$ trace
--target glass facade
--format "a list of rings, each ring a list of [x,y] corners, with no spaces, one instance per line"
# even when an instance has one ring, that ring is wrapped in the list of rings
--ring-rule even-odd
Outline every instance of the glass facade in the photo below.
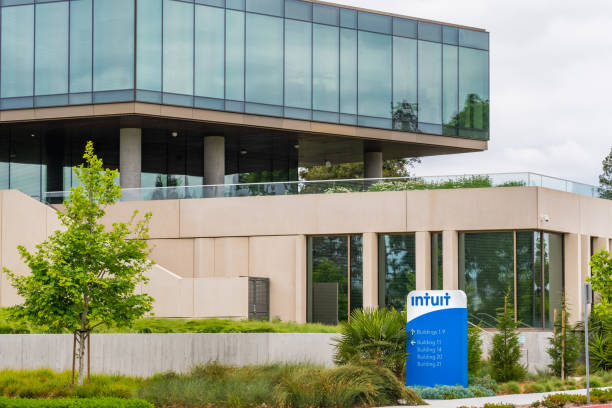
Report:
[[[363,291],[362,252],[362,235],[351,235],[349,236],[322,236],[308,237],[308,269],[307,318],[308,322],[315,322],[327,324],[335,324],[348,319],[352,310],[362,307]]]
[[[135,0],[85,0],[33,1],[2,2],[0,22],[0,109],[10,109],[112,102],[137,101],[248,113],[480,139],[488,139],[489,91],[488,33],[294,0]]]
[[[397,235],[380,235],[378,247],[379,251],[379,275],[378,279],[379,299],[379,307],[392,307],[398,310],[404,310],[408,293],[416,288],[416,271],[415,238],[415,234],[407,234]]]
[[[504,306],[504,297],[508,293],[515,308],[515,317],[522,327],[545,328],[552,327],[554,309],[560,310],[564,287],[563,276],[563,235],[538,231],[505,231],[503,232],[468,233],[459,234],[459,278],[460,288],[466,292],[468,299],[469,318],[473,322],[485,327],[494,327],[497,311]]]

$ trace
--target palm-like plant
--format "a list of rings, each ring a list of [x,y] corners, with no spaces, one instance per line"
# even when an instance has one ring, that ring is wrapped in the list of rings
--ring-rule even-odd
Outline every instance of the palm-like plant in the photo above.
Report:
[[[379,309],[366,308],[366,309],[355,309],[351,314],[349,321],[341,323],[340,337],[336,339],[336,347],[335,360],[336,364],[372,362],[377,365],[390,369],[396,376],[401,377],[406,362],[406,347],[407,335],[405,327],[406,318],[405,314],[394,309],[383,308]]]

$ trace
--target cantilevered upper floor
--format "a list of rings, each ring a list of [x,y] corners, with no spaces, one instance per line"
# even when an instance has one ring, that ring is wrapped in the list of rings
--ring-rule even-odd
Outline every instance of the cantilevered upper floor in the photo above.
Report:
[[[489,35],[483,30],[309,1],[291,0],[85,0],[58,1],[1,1],[0,122],[80,117],[84,114],[77,106],[129,102],[178,107],[178,112],[151,107],[154,116],[168,116],[302,132],[403,141],[396,133],[440,135],[437,141],[414,139],[413,143],[441,147],[437,154],[486,149],[489,132]],[[458,145],[449,138],[468,138],[481,143]],[[285,118],[282,127],[264,117]],[[361,128],[372,128],[374,133],[360,132]]]

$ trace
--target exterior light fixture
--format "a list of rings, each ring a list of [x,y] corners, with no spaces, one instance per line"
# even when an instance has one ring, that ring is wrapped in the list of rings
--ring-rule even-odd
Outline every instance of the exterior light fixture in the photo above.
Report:
[[[240,154],[242,155],[246,155],[248,153],[247,150],[243,149],[241,151],[240,149]]]
[[[177,131],[173,131],[172,133],[171,131],[171,136],[175,138],[178,136],[178,132]]]
[[[36,137],[36,136],[33,132],[31,135],[32,138]]]
[[[330,168],[332,164],[331,161],[327,160],[325,163],[325,166],[329,168],[329,166]]]
[[[299,149],[300,147],[300,145],[299,144],[295,144],[294,147],[295,149]]]

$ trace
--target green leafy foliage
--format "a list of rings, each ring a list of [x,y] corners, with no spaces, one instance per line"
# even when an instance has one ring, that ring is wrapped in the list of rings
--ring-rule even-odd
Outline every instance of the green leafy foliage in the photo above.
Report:
[[[52,400],[40,399],[12,399],[0,397],[0,408],[154,408],[152,404],[142,400],[134,399],[127,400],[123,399],[111,398],[71,399],[56,399]]]
[[[514,404],[506,403],[485,403],[482,408],[515,408],[515,406]],[[473,407],[461,406],[458,408],[476,408],[478,407]]]
[[[438,385],[434,387],[429,387],[417,386],[412,388],[424,399],[442,400],[453,399],[466,398],[481,397],[494,396],[495,392],[492,390],[479,385],[473,385],[466,388],[459,386]]]
[[[138,392],[138,396],[153,403],[158,407],[193,406],[218,406],[242,408],[259,406],[294,407],[363,407],[397,405],[402,401],[409,405],[420,405],[424,403],[418,395],[401,384],[390,371],[382,367],[370,365],[346,365],[335,368],[323,368],[306,364],[279,364],[236,368],[218,365],[213,363],[203,367],[196,367],[189,375],[165,374],[156,376],[146,382]]]
[[[526,375],[526,370],[519,362],[521,354],[517,330],[519,323],[514,321],[514,313],[512,304],[509,300],[509,293],[505,297],[504,307],[499,309],[497,317],[498,321],[498,332],[493,338],[493,345],[491,355],[491,363],[493,370],[493,375],[494,379],[500,382],[522,379]]]
[[[557,314],[554,324],[553,336],[549,340],[550,346],[546,351],[551,358],[551,362],[548,367],[552,370],[553,375],[564,378],[573,374],[577,367],[581,351],[581,344],[579,336],[574,332],[573,328],[569,323],[569,315],[565,298],[564,296],[561,302],[563,307]]]
[[[603,172],[599,177],[599,189],[600,197],[608,199],[612,199],[612,148],[610,153],[606,156],[602,162],[602,168]]]
[[[374,362],[377,366],[385,367],[392,371],[396,376],[401,377],[405,366],[407,333],[405,327],[406,315],[394,309],[383,308],[377,309],[355,309],[351,314],[349,321],[340,324],[340,336],[336,341],[335,362],[340,365],[358,362]]]
[[[482,340],[480,337],[480,328],[476,326],[477,327],[470,327],[468,330],[468,373],[473,375],[477,373],[481,367],[482,359]]]
[[[546,396],[544,400],[531,404],[535,408],[539,407],[552,408],[561,408],[571,406],[582,405],[586,405],[586,396],[582,394],[552,394]],[[590,394],[591,404],[600,404],[607,403],[612,401],[612,389],[603,390],[601,389],[593,389]]]
[[[104,397],[131,398],[137,387],[141,383],[141,379],[115,375],[111,376],[105,375],[91,375],[91,383],[81,386],[71,387],[71,372],[56,373],[48,369],[40,369],[36,370],[0,370],[0,395],[6,397],[33,398],[53,398],[76,397],[82,398],[97,397]]]
[[[94,328],[103,324],[126,326],[152,309],[152,297],[134,292],[138,284],[148,282],[144,274],[151,266],[146,240],[151,213],[147,214],[132,226],[136,212],[129,223],[115,223],[107,229],[101,221],[106,207],[118,201],[121,195],[121,188],[114,182],[118,175],[116,170],[104,170],[102,161],[94,153],[92,143],[88,141],[84,155],[85,163],[73,169],[80,185],[72,188],[69,199],[64,202],[64,207],[58,214],[62,229],[54,233],[32,252],[21,246],[17,249],[31,273],[25,276],[18,275],[5,268],[4,271],[20,296],[24,299],[24,303],[11,309],[14,316],[40,326],[46,326],[53,331],[74,331],[78,338],[79,385],[83,380],[83,362],[87,335]]]
[[[299,173],[300,178],[308,181],[317,180],[331,180],[356,179],[364,177],[364,167],[363,162],[357,162],[355,163],[347,163],[317,166],[301,169]],[[383,161],[383,177],[409,177],[411,168],[422,161],[418,158],[408,158],[406,159],[395,159]]]
[[[593,289],[598,295],[598,300],[594,305],[590,325],[592,335],[589,341],[590,360],[594,369],[600,369],[605,371],[612,370],[612,255],[607,251],[603,250],[594,254],[591,259],[591,277],[587,279],[591,284]]]

